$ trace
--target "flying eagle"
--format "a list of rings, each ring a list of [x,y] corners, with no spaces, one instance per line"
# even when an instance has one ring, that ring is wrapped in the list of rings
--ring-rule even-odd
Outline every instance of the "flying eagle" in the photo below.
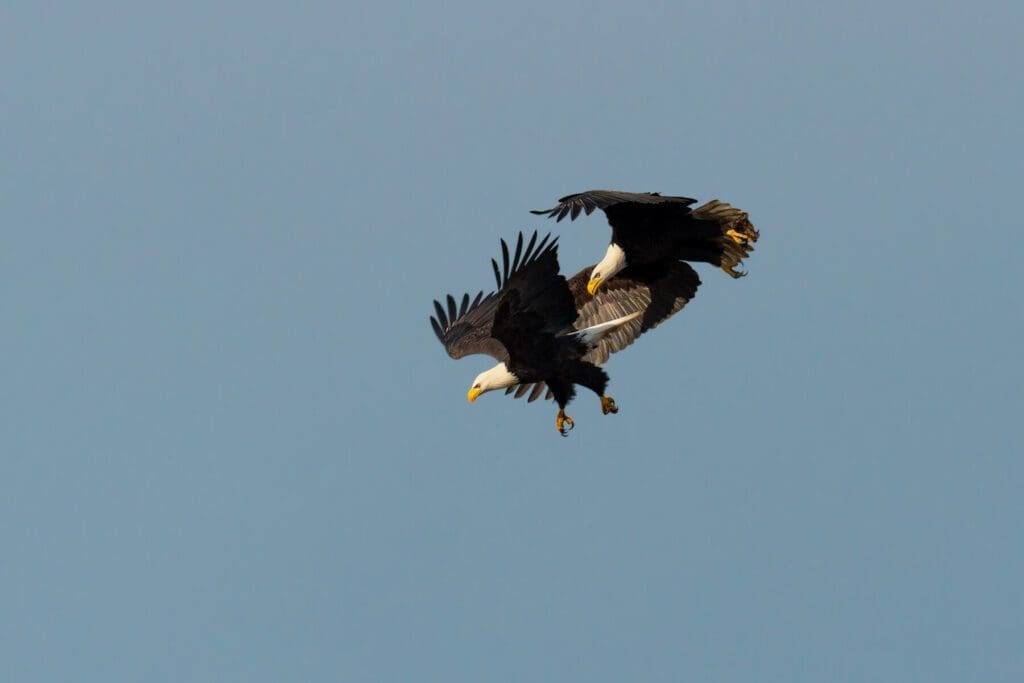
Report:
[[[609,376],[599,367],[612,354],[632,344],[637,337],[679,311],[695,294],[701,280],[689,265],[679,262],[652,264],[629,268],[594,297],[586,291],[587,268],[568,281],[559,272],[556,240],[546,237],[538,244],[536,231],[524,249],[524,236],[520,232],[511,264],[509,246],[502,240],[502,268],[492,259],[497,291],[488,294],[464,295],[460,304],[449,294],[446,308],[434,300],[436,316],[430,317],[433,330],[452,358],[481,353],[495,357],[499,364],[477,376],[467,394],[470,403],[483,393],[498,389],[516,390],[516,399],[529,391],[531,402],[546,389],[559,405],[555,428],[564,436],[574,423],[565,413],[565,407],[574,396],[576,383],[590,389],[599,395],[603,414],[618,412],[615,400],[605,394]]]
[[[657,193],[634,193],[611,190],[593,190],[562,197],[554,208],[530,212],[562,220],[568,215],[574,221],[582,211],[588,215],[596,209],[603,210],[612,228],[611,242],[603,259],[594,267],[587,285],[588,292],[592,293],[627,267],[664,261],[706,262],[718,266],[734,279],[747,274],[736,269],[752,251],[759,234],[749,220],[748,214],[728,204],[714,200],[694,209],[689,208],[697,201],[688,197],[664,196]]]

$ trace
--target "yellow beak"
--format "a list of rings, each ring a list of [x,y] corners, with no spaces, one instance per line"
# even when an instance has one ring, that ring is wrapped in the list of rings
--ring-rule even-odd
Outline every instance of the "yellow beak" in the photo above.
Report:
[[[476,400],[479,395],[483,393],[483,391],[475,388],[471,388],[468,392],[467,397],[470,403],[472,403]]]
[[[587,290],[593,297],[597,291],[603,281],[601,278],[594,278],[588,281]]]

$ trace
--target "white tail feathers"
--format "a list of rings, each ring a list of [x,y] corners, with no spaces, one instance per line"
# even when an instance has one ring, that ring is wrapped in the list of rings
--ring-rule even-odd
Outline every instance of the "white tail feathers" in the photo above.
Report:
[[[638,311],[628,315],[574,332],[569,336],[577,336],[585,344],[589,347],[595,346],[604,337],[611,332],[641,316],[642,311]]]

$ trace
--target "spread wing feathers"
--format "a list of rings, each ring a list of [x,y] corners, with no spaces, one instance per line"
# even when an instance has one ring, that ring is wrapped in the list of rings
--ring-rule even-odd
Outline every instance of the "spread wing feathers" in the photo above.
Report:
[[[639,336],[663,322],[681,310],[695,295],[700,283],[698,274],[686,262],[668,261],[626,270],[607,282],[594,298],[585,293],[590,269],[585,269],[571,279],[570,288],[574,293],[579,309],[579,317],[576,323],[577,328],[589,327],[630,313],[642,312],[640,317],[610,332],[583,359],[598,365],[605,363],[611,355],[631,345]]]
[[[573,327],[578,330],[598,325],[629,314],[640,312],[641,316],[610,332],[582,359],[598,365],[605,363],[611,355],[629,346],[646,331],[654,328],[682,309],[695,295],[700,283],[697,273],[686,262],[663,262],[639,268],[628,268],[615,278],[608,281],[595,298],[585,291],[591,267],[586,268],[569,280],[569,286],[575,298],[579,315]],[[528,401],[536,400],[544,389],[544,384],[522,385],[508,389],[506,393],[515,392],[516,399],[529,393]]]
[[[435,299],[434,304],[436,316],[431,316],[430,321],[435,334],[450,356],[455,359],[474,354],[487,354],[502,362],[507,362],[508,354],[503,345],[491,336],[491,330],[498,301],[496,293],[492,292],[484,296],[481,291],[470,303],[468,294],[463,296],[463,305],[456,313],[455,300],[451,295],[447,295],[448,311]]]
[[[539,234],[535,231],[532,235],[524,251],[523,246],[523,234],[519,233],[513,258],[510,269],[509,249],[507,244],[504,240],[500,240],[502,252],[502,267],[500,271],[497,261],[492,258],[491,262],[496,282],[496,287],[500,290],[508,283],[511,277],[523,271],[528,265],[557,250],[557,237],[552,241],[550,233],[541,240],[540,244],[535,243]]]
[[[557,275],[557,238],[550,241],[550,234],[537,243],[538,234],[534,232],[525,248],[523,233],[519,234],[511,264],[509,248],[505,241],[501,240],[502,256],[502,269],[493,258],[492,263],[498,290],[484,295],[482,291],[471,300],[469,294],[464,294],[459,304],[449,293],[446,298],[447,308],[438,301],[434,301],[435,315],[429,318],[435,334],[452,358],[458,359],[471,354],[487,354],[502,362],[509,361],[508,352],[502,343],[491,335],[495,317],[502,294],[509,288],[510,283],[520,283],[523,279],[523,271],[544,257],[551,258]]]
[[[554,335],[571,327],[578,316],[575,301],[564,276],[560,274],[557,253],[557,240],[553,240],[540,254],[535,256],[526,264],[513,269],[512,274],[506,278],[499,296],[499,302],[492,328],[492,336],[503,344],[515,361],[524,361],[536,348],[538,335]],[[519,259],[518,247],[513,267]]]
[[[556,221],[560,221],[568,215],[574,221],[582,211],[589,215],[596,209],[605,210],[613,206],[625,204],[641,205],[664,204],[676,204],[683,208],[695,203],[695,199],[676,196],[663,196],[658,193],[637,193],[609,190],[592,190],[586,192],[568,195],[559,199],[557,205],[550,209],[530,211],[534,214],[557,218]]]

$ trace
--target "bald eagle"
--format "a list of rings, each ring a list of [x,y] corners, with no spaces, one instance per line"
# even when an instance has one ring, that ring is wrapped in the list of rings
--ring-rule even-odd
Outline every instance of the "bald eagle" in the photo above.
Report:
[[[701,280],[687,263],[662,263],[630,268],[595,297],[586,291],[587,268],[568,281],[559,272],[556,241],[547,236],[538,245],[535,231],[524,249],[524,236],[520,232],[511,264],[509,246],[501,239],[502,268],[492,259],[497,290],[484,296],[482,291],[471,300],[467,293],[458,304],[453,296],[447,295],[447,309],[435,300],[435,314],[430,319],[434,332],[453,359],[480,353],[493,356],[499,363],[476,377],[466,396],[471,403],[483,393],[498,389],[516,390],[516,398],[530,392],[530,402],[547,389],[559,406],[555,427],[564,437],[575,424],[565,413],[565,407],[575,395],[575,384],[583,385],[599,396],[603,414],[619,412],[615,400],[605,394],[609,376],[599,366],[612,354],[630,345],[642,334],[680,310],[694,296]]]
[[[697,201],[688,197],[664,196],[657,193],[634,193],[611,190],[593,190],[562,197],[554,208],[530,212],[561,220],[567,216],[574,221],[582,211],[588,215],[596,209],[603,210],[612,228],[611,242],[603,259],[593,268],[587,287],[591,294],[628,266],[678,260],[709,263],[719,267],[735,279],[747,274],[736,269],[752,251],[759,234],[749,220],[748,214],[728,204],[714,200],[694,209],[689,208]]]

